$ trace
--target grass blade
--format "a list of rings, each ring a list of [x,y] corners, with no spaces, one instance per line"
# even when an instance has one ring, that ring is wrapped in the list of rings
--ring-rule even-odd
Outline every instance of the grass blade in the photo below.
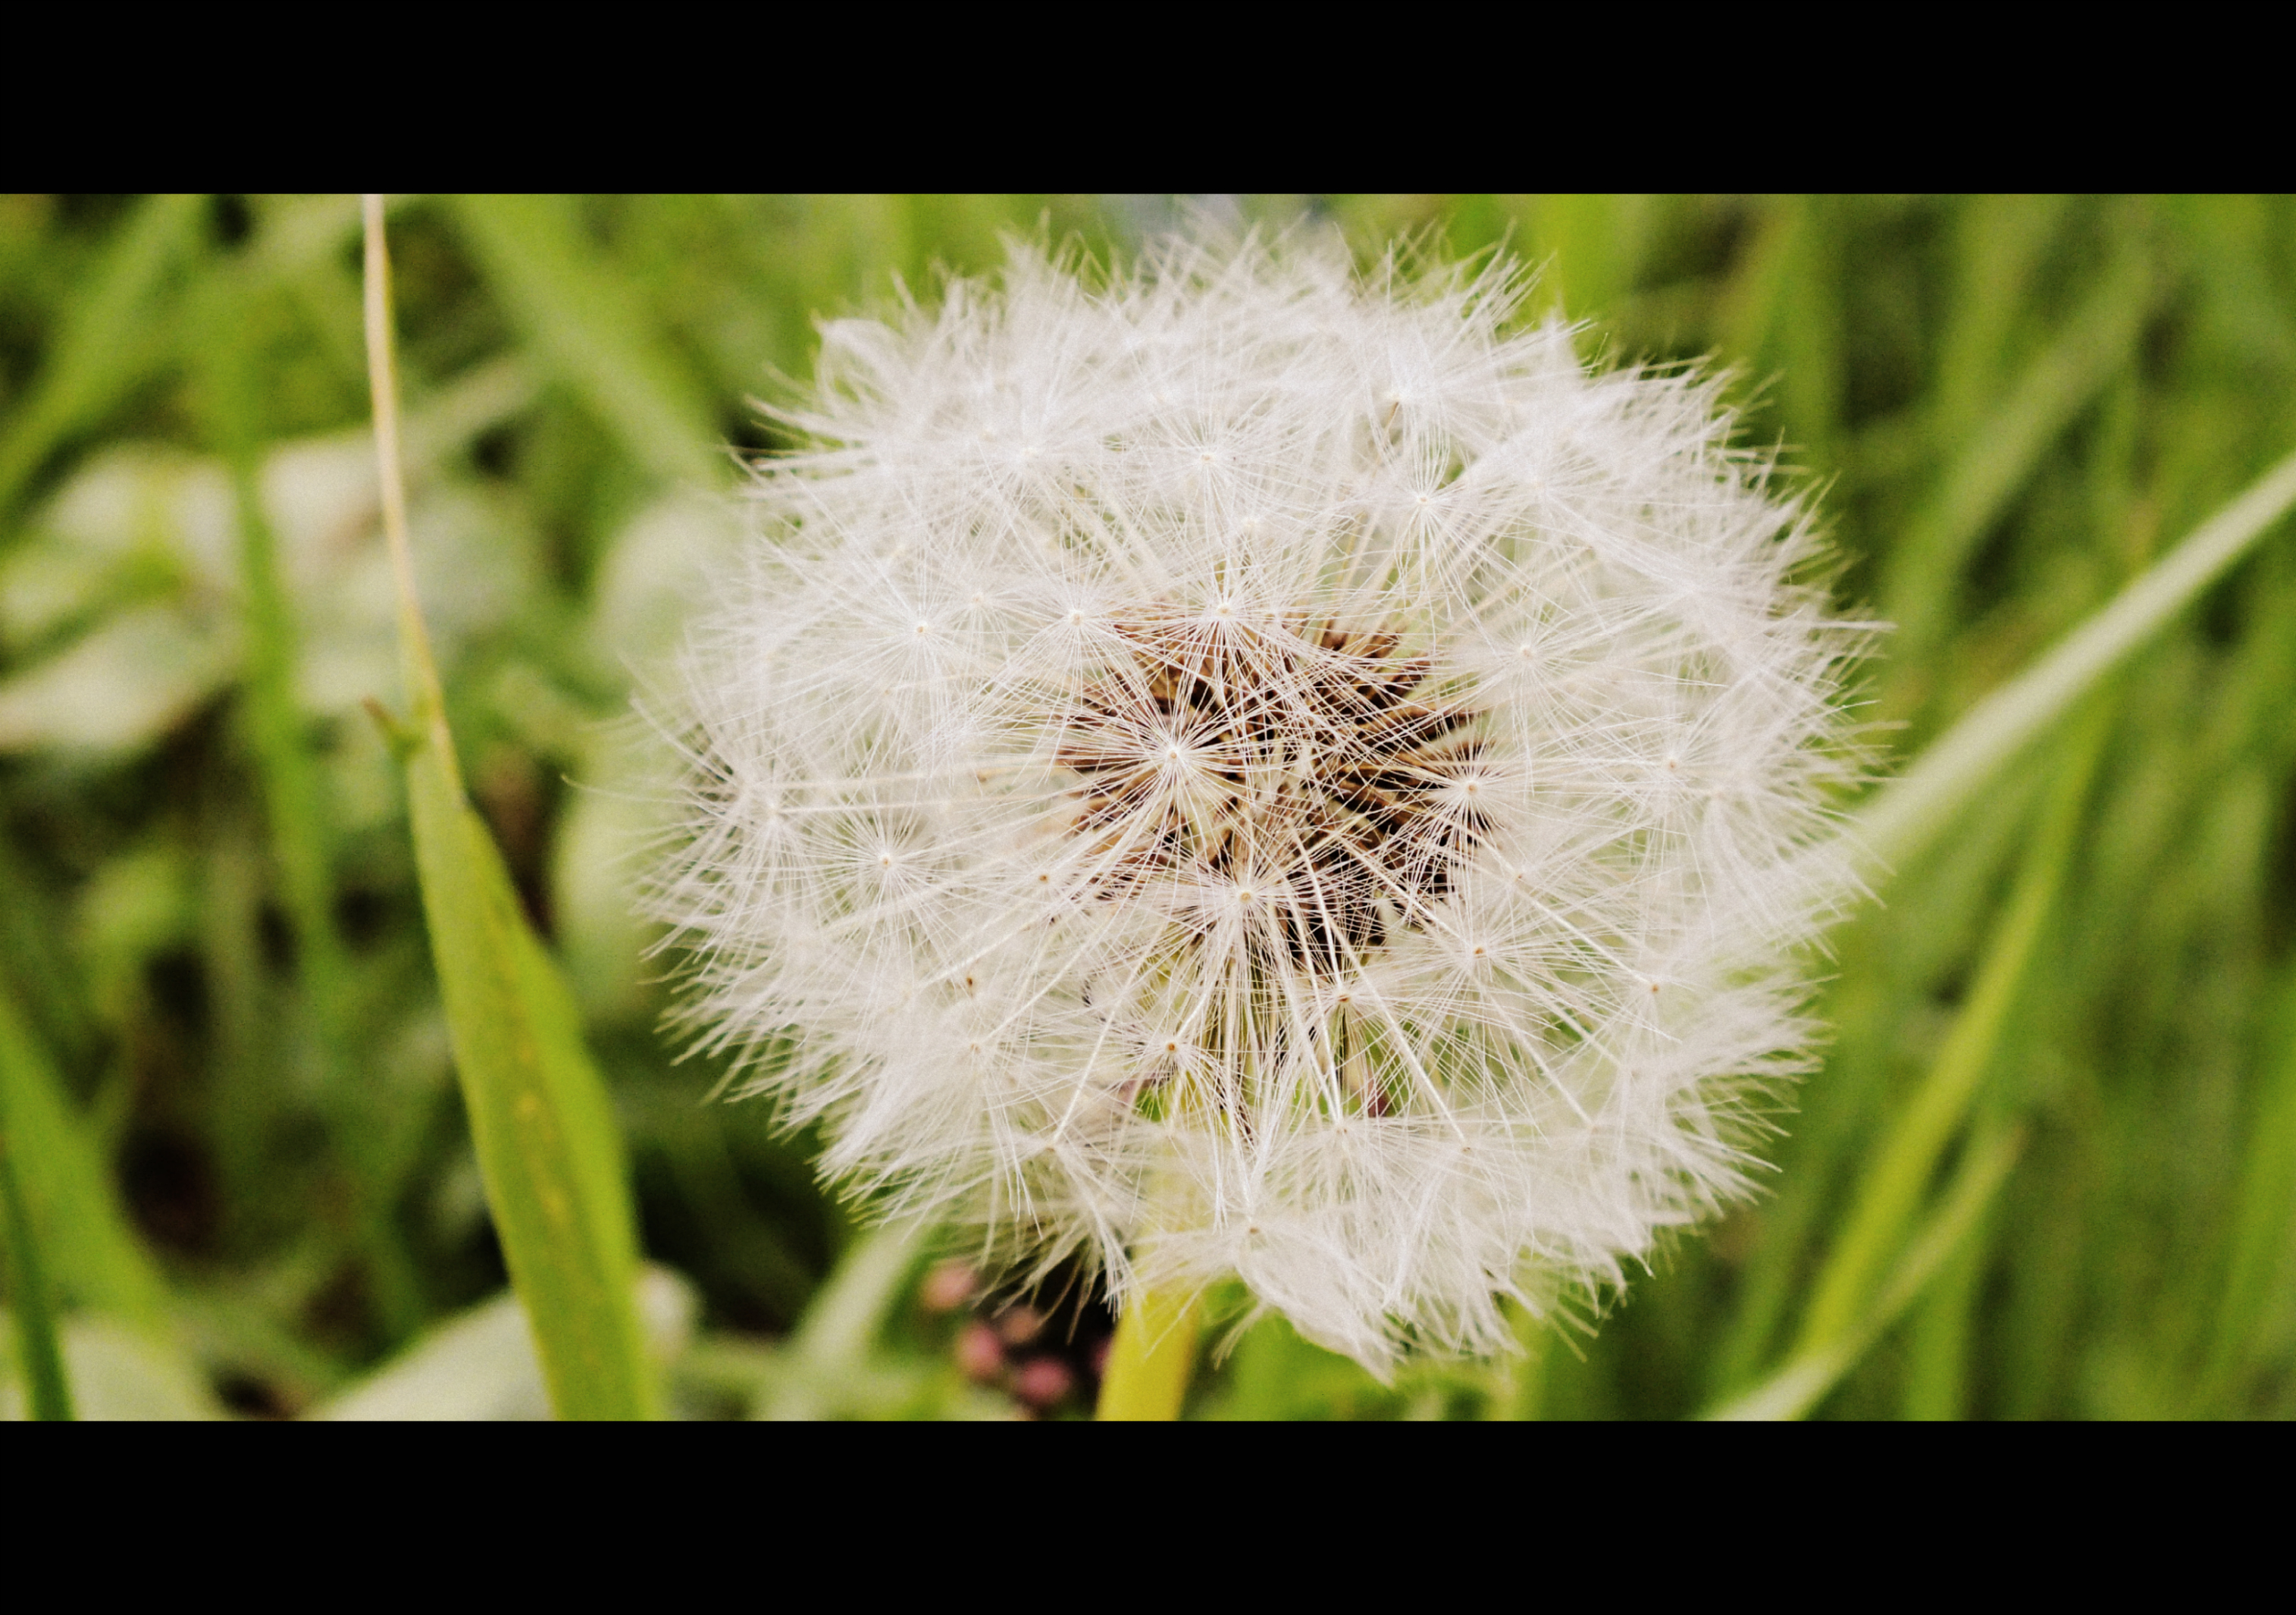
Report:
[[[2100,707],[2070,745],[2039,830],[2001,918],[1996,925],[1968,997],[1929,1073],[1891,1124],[1862,1181],[1848,1224],[1819,1275],[1797,1350],[1808,1356],[1853,1335],[1869,1306],[1876,1280],[1898,1252],[1938,1162],[1968,1116],[2073,857],[2079,828],[2107,732],[2110,711]]]
[[[0,1131],[4,1131],[17,1191],[25,1203],[27,1223],[37,1231],[41,1265],[60,1299],[109,1314],[150,1333],[164,1328],[168,1307],[164,1283],[134,1233],[111,1180],[94,1128],[77,1115],[45,1054],[7,989],[0,988]]]
[[[1927,749],[1906,773],[1885,785],[1854,814],[1849,835],[1866,857],[1881,869],[1905,864],[1930,845],[2003,766],[2235,563],[2296,504],[2296,455],[2292,453],[2019,676],[1983,698]]]
[[[619,283],[596,271],[562,203],[552,198],[522,195],[460,196],[453,201],[457,222],[494,290],[530,341],[644,467],[670,482],[706,485],[718,482],[723,468],[708,448],[718,437],[706,400],[685,374],[675,355],[650,338],[651,317]]]
[[[1951,231],[1953,263],[1935,368],[1936,378],[1927,409],[1935,440],[1940,446],[1971,441],[2015,345],[2022,317],[2030,315],[2036,276],[2064,226],[2070,199],[2062,195],[1988,196],[1969,197],[1956,215]]]
[[[1899,1416],[1908,1421],[1956,1421],[1964,1417],[1969,1399],[1969,1370],[1983,1288],[1993,1250],[1996,1220],[1989,1216],[1980,1218],[1931,1281],[1907,1331],[1905,1379]]]
[[[262,796],[264,816],[295,943],[295,969],[312,1013],[334,1148],[344,1163],[355,1202],[352,1211],[377,1307],[394,1336],[407,1331],[420,1314],[420,1298],[413,1266],[390,1218],[392,1185],[375,1169],[366,1141],[378,1132],[355,1047],[349,1007],[352,967],[334,916],[332,833],[318,765],[293,680],[299,648],[295,618],[282,579],[276,539],[265,507],[259,474],[266,437],[261,379],[240,333],[249,326],[251,301],[244,275],[223,268],[205,286],[202,397],[232,484],[246,647],[242,710]]]
[[[632,1293],[636,1270],[634,1218],[619,1144],[604,1085],[583,1043],[578,1007],[526,919],[498,851],[464,794],[446,719],[442,690],[415,597],[400,460],[386,248],[380,197],[366,198],[366,329],[385,523],[398,582],[403,669],[414,713],[405,729],[389,722],[407,777],[419,879],[454,1051],[488,1202],[511,1275],[532,1330],[554,1407],[561,1418],[624,1419],[652,1416],[657,1394]]]
[[[58,1339],[53,1290],[41,1253],[42,1232],[35,1228],[18,1182],[12,1153],[13,1133],[0,1112],[0,1216],[6,1222],[8,1298],[12,1306],[21,1368],[29,1388],[31,1415],[37,1421],[68,1421],[74,1418],[72,1400]]]
[[[2021,1134],[2013,1131],[1985,1135],[1973,1141],[1939,1209],[1911,1244],[1877,1301],[1851,1331],[1823,1345],[1803,1350],[1762,1384],[1702,1416],[1715,1421],[1751,1421],[1799,1419],[1815,1407],[1919,1296],[1977,1226],[2013,1166],[2022,1145]]]
[[[154,344],[163,329],[156,294],[193,237],[203,198],[191,194],[161,194],[147,199],[115,235],[83,298],[73,307],[41,375],[0,438],[0,515],[4,515],[62,440],[87,426],[132,386],[154,355]]]
[[[2067,323],[2065,328],[2016,383],[1997,413],[1972,420],[1967,437],[1936,483],[1936,493],[1913,517],[1900,540],[1886,597],[1888,614],[1898,625],[1891,656],[1901,666],[1924,666],[1950,604],[1953,590],[1973,547],[2025,484],[2054,441],[2124,367],[2152,302],[2152,277],[2142,248],[2132,248]]]
[[[833,1387],[855,1381],[870,1357],[887,1314],[924,1249],[929,1224],[904,1218],[872,1230],[857,1238],[822,1287],[783,1353],[783,1380],[759,1416],[782,1421],[818,1419],[835,1412]]]
[[[276,539],[266,510],[260,483],[260,383],[244,343],[234,339],[247,316],[243,290],[221,274],[210,293],[205,393],[217,440],[230,476],[239,536],[239,573],[247,623],[246,711],[286,904],[295,929],[297,960],[324,1018],[335,1013],[348,966],[332,915],[329,837],[319,777],[293,684],[298,648],[295,622],[280,573]]]
[[[2292,1252],[2296,1250],[2296,972],[2292,972],[2282,988],[2276,1013],[2268,1018],[2264,1076],[2248,1139],[2225,1271],[2225,1282],[2201,1382],[2196,1411],[2238,1416],[2240,1389],[2251,1367],[2259,1338],[2286,1296]]]
[[[1829,261],[1834,237],[1829,215],[1840,203],[1804,195],[1774,198],[1762,208],[1745,260],[1728,284],[1715,311],[1720,350],[1735,363],[1765,367],[1755,374],[1773,373],[1778,420],[1798,461],[1824,472],[1833,468],[1842,392],[1841,321]]]

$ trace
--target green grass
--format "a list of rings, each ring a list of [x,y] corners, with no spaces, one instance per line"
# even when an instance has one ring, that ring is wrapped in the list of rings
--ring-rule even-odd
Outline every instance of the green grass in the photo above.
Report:
[[[592,1331],[515,1372],[623,1388],[566,1410],[640,1412],[663,1363],[672,1413],[959,1416],[1013,1406],[958,1372],[951,1349],[979,1308],[934,1309],[912,1234],[870,1236],[757,1106],[703,1102],[724,1072],[659,1028],[670,991],[627,895],[645,859],[655,775],[629,700],[662,663],[726,522],[731,458],[775,441],[749,402],[809,373],[814,325],[996,263],[1004,230],[1122,251],[1185,210],[1145,198],[406,198],[390,208],[415,568],[461,787],[421,714],[403,758],[360,705],[399,702],[398,619],[377,517],[353,198],[0,199],[0,1070],[11,1174],[11,1406],[206,1405],[262,1416],[319,1410],[416,1343],[513,1338],[443,1327],[519,1280],[532,1315],[549,1184],[510,1181],[555,1158],[583,1211],[561,1276]],[[1894,786],[1859,809],[1886,866],[1872,903],[1827,939],[1824,1064],[1779,1111],[1770,1190],[1516,1363],[1409,1370],[1390,1387],[1215,1297],[1190,1409],[1217,1417],[1682,1417],[1711,1411],[1869,1417],[2276,1417],[2296,1412],[2296,554],[2277,484],[2207,527],[2296,449],[2296,203],[2247,198],[1408,197],[1244,199],[1245,218],[1530,257],[1601,361],[1710,359],[1734,370],[1743,441],[1778,449],[1836,535],[1842,606],[1897,622],[1860,695]],[[681,1276],[697,1321],[637,1324],[625,1298],[640,1257]],[[564,1133],[554,1157],[514,1141],[518,1092],[535,1092]]]

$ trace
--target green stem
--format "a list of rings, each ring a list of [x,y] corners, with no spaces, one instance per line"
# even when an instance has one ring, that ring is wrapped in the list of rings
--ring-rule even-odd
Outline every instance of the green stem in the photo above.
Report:
[[[412,720],[448,794],[458,804],[464,800],[462,777],[447,721],[443,692],[418,600],[408,526],[400,439],[395,339],[392,328],[390,264],[384,232],[382,199],[379,194],[365,196],[365,306],[373,416],[385,534],[396,586],[401,665]]]
[[[1097,1418],[1104,1421],[1168,1421],[1179,1419],[1194,1363],[1201,1310],[1197,1293],[1142,1290],[1122,1314],[1109,1355],[1099,1397]]]
[[[296,970],[311,1009],[331,1136],[350,1180],[354,1221],[378,1306],[394,1339],[412,1333],[422,1305],[412,1263],[392,1224],[391,1206],[397,1187],[376,1142],[389,1134],[371,1084],[364,1079],[350,1007],[352,966],[332,914],[332,834],[323,787],[294,682],[299,636],[261,488],[261,458],[266,440],[262,379],[242,333],[248,328],[252,299],[242,276],[219,273],[211,284],[206,376],[213,430],[231,478],[239,535],[239,567],[248,645],[243,705],[274,853],[295,943]]]

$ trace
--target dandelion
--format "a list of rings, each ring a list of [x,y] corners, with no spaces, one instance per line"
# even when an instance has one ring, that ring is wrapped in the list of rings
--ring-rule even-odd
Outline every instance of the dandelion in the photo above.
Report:
[[[1620,1282],[1658,1238],[1747,1191],[1765,1094],[1803,1067],[1812,1034],[1795,961],[1831,889],[1807,869],[1849,762],[1835,689],[1857,632],[1828,620],[1808,512],[1772,490],[1767,461],[1734,449],[1714,383],[1688,375],[1586,368],[1562,325],[1525,322],[1519,268],[1358,277],[1335,249],[1252,240],[1226,249],[1175,243],[1097,289],[1061,260],[1020,247],[999,283],[953,281],[939,306],[825,327],[816,397],[783,418],[805,446],[758,469],[762,536],[690,646],[676,729],[690,762],[691,834],[660,880],[659,907],[693,949],[693,1015],[792,1121],[825,1124],[827,1171],[914,1206],[980,1220],[987,1260],[1097,1263],[1119,1299],[1234,1276],[1308,1337],[1382,1371],[1399,1351],[1486,1352],[1506,1343],[1505,1298],[1538,1311]]]

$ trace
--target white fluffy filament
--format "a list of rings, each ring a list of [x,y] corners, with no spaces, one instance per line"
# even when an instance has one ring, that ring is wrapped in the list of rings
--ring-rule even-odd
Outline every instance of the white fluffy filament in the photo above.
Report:
[[[1811,1034],[1792,959],[1828,889],[1786,865],[1816,841],[1849,762],[1835,687],[1858,636],[1826,618],[1806,514],[1770,492],[1767,462],[1732,450],[1713,383],[1680,375],[1587,370],[1561,326],[1522,325],[1519,270],[1359,279],[1335,250],[1253,242],[1225,250],[1174,244],[1103,291],[1025,248],[996,285],[955,281],[939,309],[826,327],[816,400],[786,418],[808,446],[758,471],[764,532],[685,664],[692,835],[660,882],[660,909],[693,948],[696,1016],[795,1121],[826,1120],[832,1173],[988,1222],[1016,1251],[1098,1260],[1116,1293],[1232,1273],[1311,1338],[1382,1369],[1400,1348],[1486,1352],[1506,1343],[1502,1297],[1543,1310],[1564,1291],[1616,1284],[1662,1228],[1694,1221],[1746,1187],[1757,1094],[1800,1067]]]

